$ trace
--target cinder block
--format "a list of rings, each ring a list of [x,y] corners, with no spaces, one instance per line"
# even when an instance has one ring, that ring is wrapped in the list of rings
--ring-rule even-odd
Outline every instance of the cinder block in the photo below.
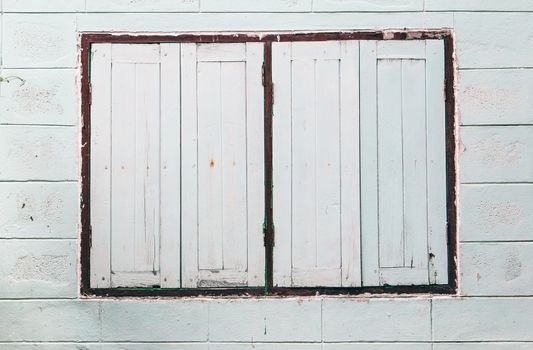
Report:
[[[525,240],[533,240],[533,198],[533,184],[498,184],[494,185],[478,184],[462,185],[460,193],[460,220],[461,226],[460,237],[461,241],[502,241]]]
[[[368,343],[364,344],[356,343],[345,343],[343,344],[324,344],[322,349],[325,350],[432,350],[431,343],[386,343],[388,344],[380,343]]]
[[[204,343],[181,343],[177,344],[167,343],[142,343],[138,344],[134,343],[121,343],[105,344],[103,343],[99,349],[102,350],[209,350],[208,344]]]
[[[505,124],[529,124],[533,123],[533,88],[533,69],[510,69],[498,70],[470,70],[460,71],[457,98],[459,113],[462,125]]]
[[[529,11],[533,10],[533,3],[529,0],[515,0],[511,1],[491,0],[425,0],[425,9],[428,11]]]
[[[355,11],[353,12],[361,11],[381,11],[385,12],[404,11],[422,11],[424,7],[424,3],[423,0],[375,0],[371,1],[365,0],[313,0],[313,11]]]
[[[245,0],[201,0],[201,11],[204,12],[300,12],[311,11],[312,7],[312,0],[257,0],[253,1]]]
[[[33,298],[50,297],[59,298],[63,297],[72,298],[77,297],[77,246],[75,240],[0,240],[0,298]]]
[[[23,126],[0,126],[0,180],[13,180],[17,181],[32,180],[53,180],[60,181],[77,179],[77,161],[79,152],[78,129],[74,127],[45,127]]]
[[[237,344],[225,343],[222,344],[212,343],[209,344],[209,350],[322,350],[321,344],[317,343],[313,344],[313,343],[302,344],[292,343],[257,343],[241,343]]]
[[[107,341],[155,341],[162,341],[166,342],[175,341],[185,342],[190,341],[206,341],[208,333],[208,306],[206,301],[197,300],[196,301],[178,300],[156,300],[144,301],[140,300],[126,301],[102,301],[102,340]]]
[[[68,14],[43,14],[39,15],[27,14],[4,14],[3,19],[3,62],[4,68],[66,67],[75,67],[77,63],[77,47],[76,16]]]
[[[68,69],[31,69],[4,69],[1,74],[6,77],[10,76],[19,77],[25,80],[22,86],[19,81],[13,80],[9,83],[3,83],[0,95],[0,124],[44,124],[67,125],[76,125],[79,115],[76,78],[77,71]]]
[[[309,342],[321,340],[320,320],[321,316],[321,300],[291,299],[268,300],[260,299],[247,299],[245,300],[228,300],[214,301],[210,303],[209,332],[209,338],[211,342],[230,341],[252,341],[263,342],[267,341],[284,342],[293,342],[304,341]]]
[[[199,0],[138,0],[134,1],[128,0],[88,0],[86,6],[88,12],[194,12],[199,10]]]
[[[431,341],[430,306],[430,301],[422,299],[365,299],[361,298],[341,299],[325,299],[323,305],[323,337],[326,342],[366,341]]]
[[[300,13],[168,13],[137,14],[133,13],[113,14],[87,14],[78,16],[78,31],[151,31],[158,32],[173,31],[177,32],[190,31],[257,31],[268,30],[272,31],[313,30],[344,30],[397,28],[401,29],[408,28],[453,28],[453,13],[357,13],[343,12],[341,13],[322,13],[318,14]]]
[[[84,342],[97,342],[100,337],[99,310],[99,301],[76,301],[72,300],[54,301],[39,300],[31,301],[11,300],[13,301],[0,301],[0,330],[0,342],[8,341],[12,342],[25,341],[30,342],[34,341],[43,342]]]
[[[73,182],[65,183],[27,183],[5,182],[0,184],[0,230],[0,238],[77,238],[77,232],[79,199],[78,194],[78,184]]]
[[[55,0],[51,1],[33,0],[3,0],[2,4],[4,13],[15,12],[30,12],[34,13],[49,12],[74,12],[83,11],[85,7],[85,0]]]
[[[531,328],[531,323],[533,311],[533,298],[511,298],[438,298],[433,300],[433,319],[434,341],[533,341],[533,335]]]
[[[461,244],[460,248],[461,256],[460,262],[461,282],[461,295],[508,296],[529,295],[533,294],[533,242],[518,242],[516,243],[473,243]]]
[[[533,13],[481,13],[470,12],[466,13],[456,13],[455,18],[455,24],[457,44],[457,53],[459,68],[478,68],[533,67],[533,27],[529,24],[533,22]],[[500,2],[506,4],[512,2]]]
[[[22,344],[10,343],[5,344],[0,344],[0,350],[102,350],[101,344],[91,343],[26,343]]]
[[[533,126],[505,126],[497,127],[488,126],[484,127],[461,127],[461,140],[465,150],[460,156],[460,166],[461,182],[466,183],[493,182],[533,182]]]
[[[435,343],[433,349],[434,350],[533,350],[533,343],[523,343],[513,342],[511,343],[453,343],[449,344],[443,343]]]

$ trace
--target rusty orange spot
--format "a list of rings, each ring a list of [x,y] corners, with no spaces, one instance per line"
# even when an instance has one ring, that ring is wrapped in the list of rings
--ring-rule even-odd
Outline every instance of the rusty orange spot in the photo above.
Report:
[[[213,159],[211,159],[210,163],[210,167],[213,168],[215,164]]]

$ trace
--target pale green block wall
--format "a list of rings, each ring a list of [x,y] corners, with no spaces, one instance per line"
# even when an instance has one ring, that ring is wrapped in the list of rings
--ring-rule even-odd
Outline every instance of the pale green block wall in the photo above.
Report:
[[[533,226],[533,151],[533,2],[529,0],[502,1],[489,0],[145,0],[2,0],[0,58],[2,75],[19,75],[28,80],[24,86],[0,85],[0,316],[0,350],[57,349],[114,350],[122,349],[205,350],[285,349],[294,350],[393,350],[533,349]],[[461,121],[461,140],[459,204],[460,218],[460,297],[392,297],[253,299],[79,300],[77,292],[79,103],[77,32],[82,31],[132,31],[175,32],[184,31],[388,29],[453,28],[456,34],[458,71],[457,92],[458,116]]]

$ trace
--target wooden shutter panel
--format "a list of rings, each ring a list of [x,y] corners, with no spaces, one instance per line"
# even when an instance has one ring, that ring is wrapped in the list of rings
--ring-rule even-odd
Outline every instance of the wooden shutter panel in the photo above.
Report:
[[[447,283],[446,252],[446,197],[444,83],[444,49],[442,41],[361,41],[361,198],[363,286],[394,285],[417,285]]]
[[[92,234],[91,263],[91,288],[160,286],[164,288],[179,288],[247,286],[261,286],[264,280],[264,253],[262,231],[264,210],[263,99],[262,76],[263,44],[95,44],[92,49],[91,166],[91,212]]]
[[[264,252],[262,230],[264,210],[263,99],[262,75],[263,47],[262,43],[232,44],[182,44],[182,61],[181,72],[183,89],[182,122],[182,199],[183,287],[192,288],[259,286],[264,285]]]
[[[179,192],[179,90],[179,45],[97,44],[92,47],[91,81],[92,85],[91,127],[91,213],[92,235],[91,260],[91,288],[160,286],[165,287],[180,287],[179,244],[180,209]]]
[[[358,74],[359,44],[355,41],[273,43],[273,73],[274,95],[273,140],[274,219],[275,227],[274,270],[274,284],[283,287],[312,287],[316,286],[351,287],[360,285],[359,208],[359,156],[358,143],[359,111]]]

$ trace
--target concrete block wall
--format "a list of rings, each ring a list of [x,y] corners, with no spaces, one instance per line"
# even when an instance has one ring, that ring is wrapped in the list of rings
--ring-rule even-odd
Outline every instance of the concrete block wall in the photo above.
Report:
[[[122,349],[209,350],[349,350],[514,350],[533,349],[533,144],[533,0],[203,0],[1,0],[0,76],[21,76],[27,83],[21,87],[15,82],[0,85],[0,349],[117,350]],[[80,139],[78,31],[154,31],[158,32],[207,31],[453,28],[456,34],[458,72],[457,101],[461,140],[459,204],[460,217],[459,246],[460,291],[458,296],[386,296],[231,299],[81,299],[78,295],[79,168],[78,159]]]

